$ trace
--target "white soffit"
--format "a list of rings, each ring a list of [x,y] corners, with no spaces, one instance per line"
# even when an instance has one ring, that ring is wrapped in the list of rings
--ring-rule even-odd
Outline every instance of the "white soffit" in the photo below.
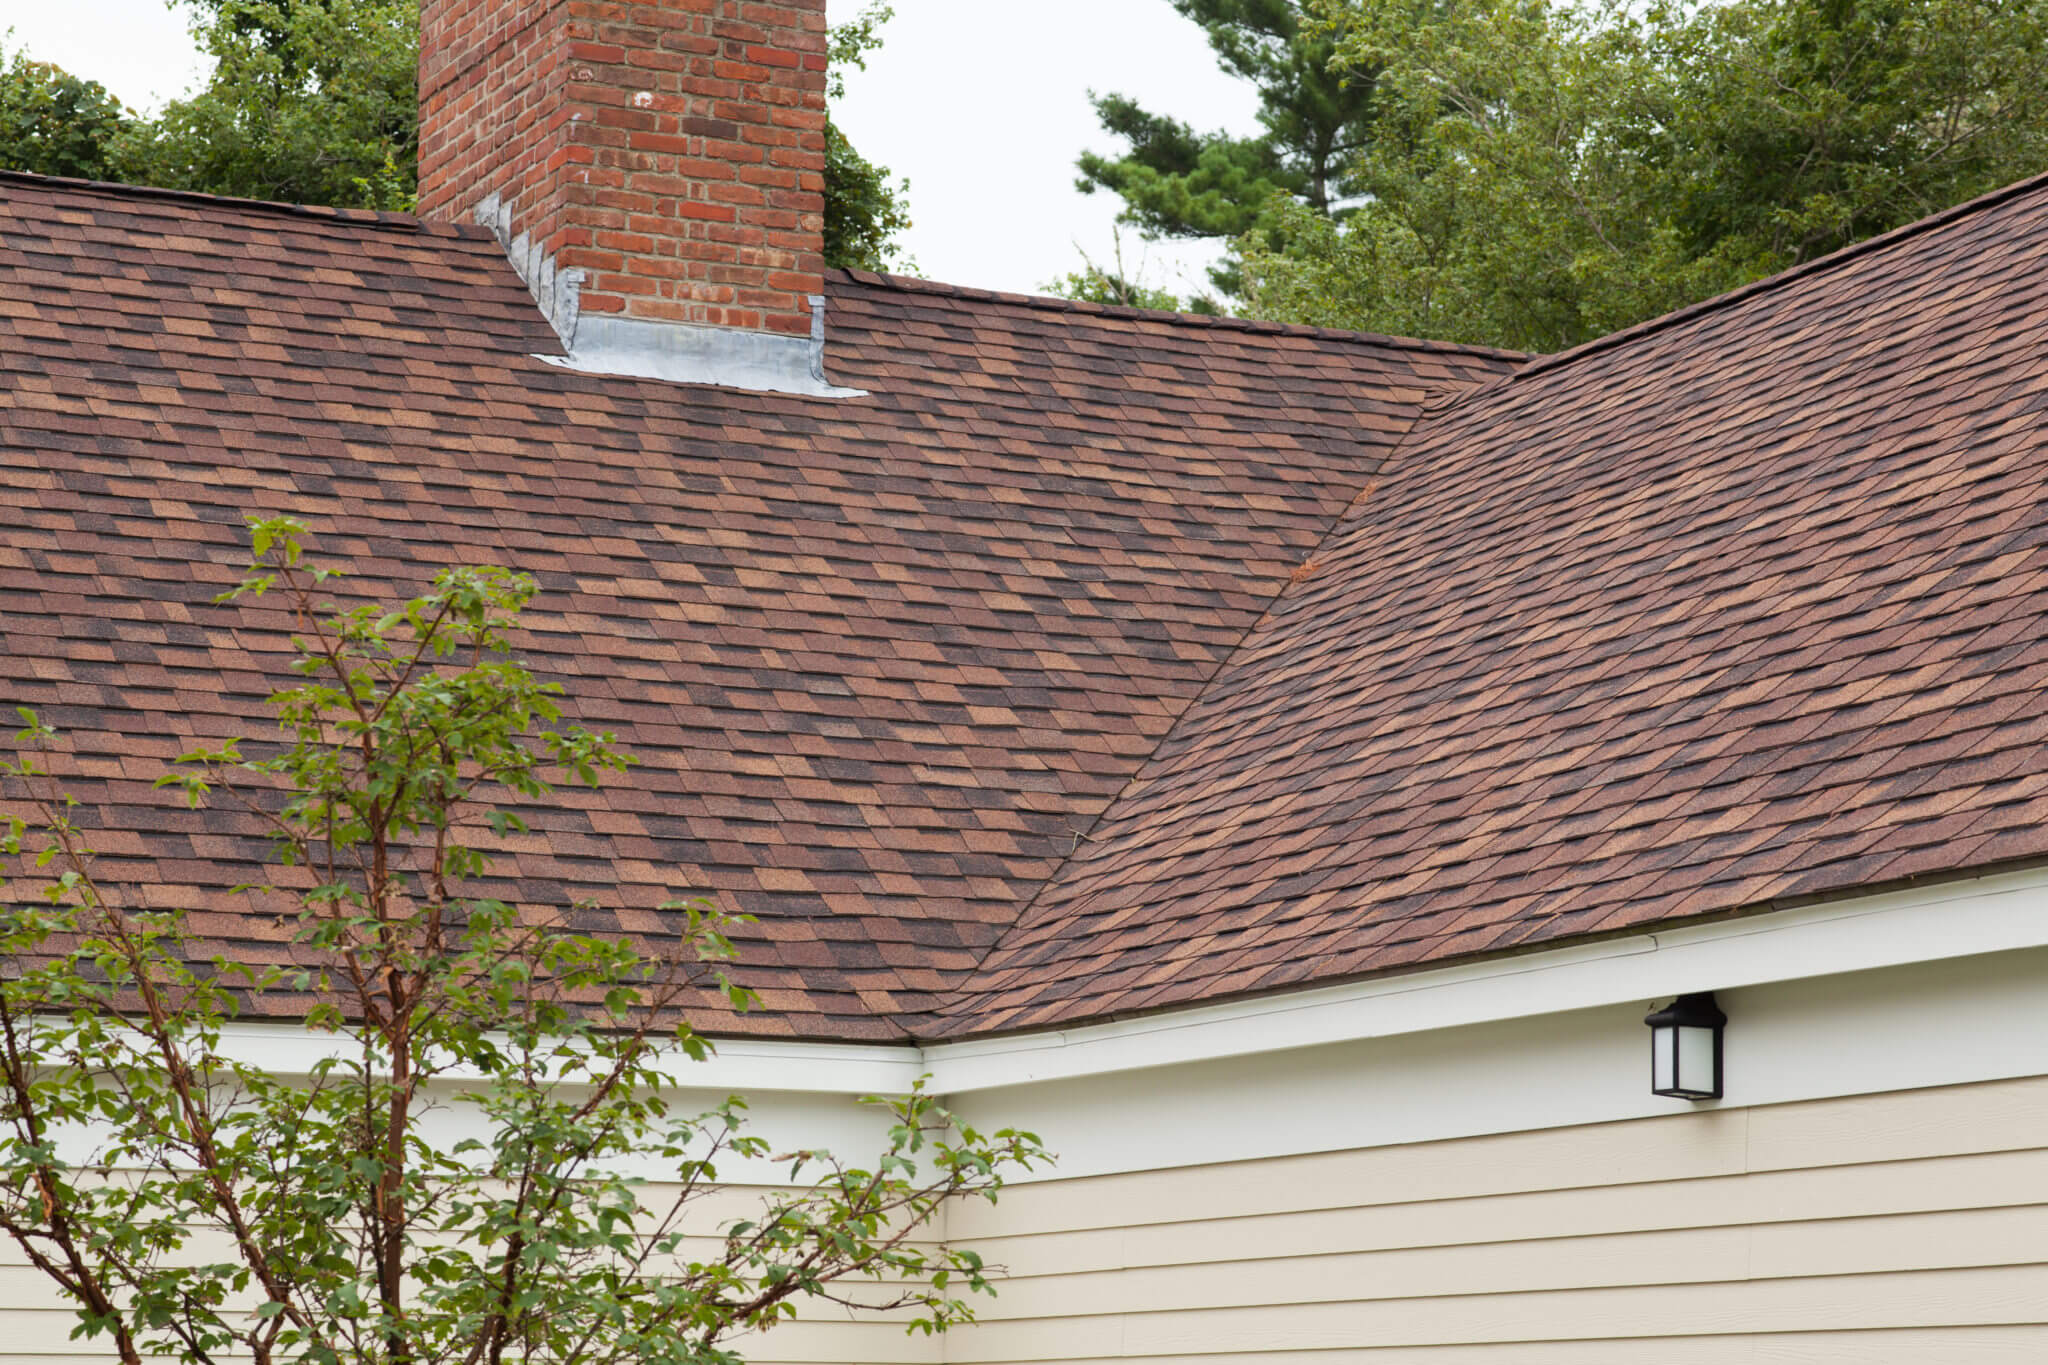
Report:
[[[1489,961],[1042,1033],[917,1047],[727,1039],[708,1063],[677,1062],[677,1084],[691,1089],[855,1095],[904,1093],[923,1075],[934,1093],[945,1095],[1410,1034],[1663,998],[1692,991],[1727,990],[2048,945],[2048,869],[1940,884]],[[233,1027],[226,1044],[238,1057],[281,1074],[303,1074],[335,1041],[291,1026],[248,1024]]]

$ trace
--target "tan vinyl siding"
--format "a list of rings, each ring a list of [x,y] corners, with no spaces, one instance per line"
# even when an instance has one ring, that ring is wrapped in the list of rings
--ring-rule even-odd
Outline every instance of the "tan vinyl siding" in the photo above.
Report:
[[[2048,1361],[2048,1078],[1978,1084],[1455,1140],[1035,1183],[1011,1188],[999,1206],[963,1205],[949,1212],[949,1231],[1006,1268],[1001,1297],[982,1306],[982,1325],[939,1339],[906,1336],[899,1322],[850,1322],[831,1309],[742,1347],[757,1365],[1032,1365],[1041,1362],[1143,1361],[1146,1365],[1740,1365],[2015,1365]],[[15,1256],[0,1254],[0,1365],[67,1365],[105,1353],[67,1339],[73,1320]]]
[[[981,1327],[950,1340],[946,1359],[966,1365],[1109,1360],[1281,1365],[1623,1362],[2048,1361],[2048,1081],[2038,1078],[1431,1143],[1052,1182],[1012,1190],[997,1209],[957,1209],[951,1225],[1010,1273]]]

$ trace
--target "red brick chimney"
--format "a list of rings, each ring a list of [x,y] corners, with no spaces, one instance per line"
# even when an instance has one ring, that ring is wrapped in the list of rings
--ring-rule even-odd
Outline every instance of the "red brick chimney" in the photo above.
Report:
[[[482,221],[492,226],[566,345],[574,368],[749,387],[814,389],[822,383],[822,244],[827,42],[825,0],[422,0],[420,212],[427,217]]]

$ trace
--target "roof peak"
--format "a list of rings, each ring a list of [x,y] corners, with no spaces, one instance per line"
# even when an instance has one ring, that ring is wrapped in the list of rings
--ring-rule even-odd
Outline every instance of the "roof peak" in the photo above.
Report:
[[[1446,353],[1521,362],[1531,359],[1528,353],[1485,346],[1344,329],[1288,324],[1248,318],[1158,310],[944,283],[904,275],[836,268],[827,270],[825,278],[977,302],[992,302],[1053,312],[1073,312],[1102,317],[1163,322],[1195,328],[1359,342],[1393,349]]]
[[[1197,329],[1356,342],[1392,350],[1451,354],[1518,362],[1531,361],[1528,353],[1492,347],[1360,331],[1289,324],[1247,318],[1172,312],[981,288],[900,275],[832,267],[823,272],[828,282],[851,282],[912,293],[1116,319],[1162,322]],[[418,235],[439,235],[495,241],[488,226],[426,219],[407,213],[297,204],[119,182],[50,176],[26,171],[0,170],[0,184],[16,183],[127,200],[151,200],[290,217]]]
[[[845,281],[934,296],[1112,318],[1161,322],[1192,328],[1356,342],[1396,350],[1458,354],[1520,362],[1513,370],[1456,394],[1461,401],[1515,381],[1547,373],[1825,273],[2048,187],[2046,171],[1764,278],[1555,353],[1544,354],[1432,339],[1115,305],[940,282],[891,273],[829,267],[823,273],[826,281]],[[212,206],[412,234],[491,239],[491,231],[478,225],[429,220],[407,213],[297,204],[119,182],[53,176],[0,168],[0,184],[24,184],[113,197]]]

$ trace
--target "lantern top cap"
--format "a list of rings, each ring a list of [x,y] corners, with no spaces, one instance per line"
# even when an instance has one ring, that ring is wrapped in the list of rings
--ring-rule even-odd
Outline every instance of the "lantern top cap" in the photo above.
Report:
[[[1646,1016],[1645,1024],[1653,1028],[1675,1027],[1718,1028],[1725,1026],[1727,1019],[1716,1003],[1712,992],[1681,995],[1669,1005]]]

